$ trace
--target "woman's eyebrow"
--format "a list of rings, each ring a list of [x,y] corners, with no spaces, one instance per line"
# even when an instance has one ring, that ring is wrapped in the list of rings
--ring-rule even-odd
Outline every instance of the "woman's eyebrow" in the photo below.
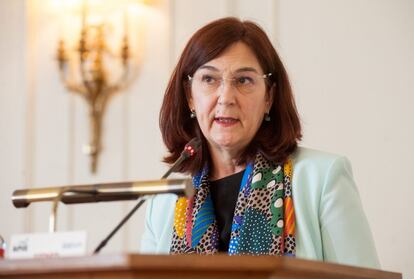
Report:
[[[241,67],[234,71],[234,73],[247,72],[253,72],[258,73],[258,71],[253,67]],[[217,68],[213,66],[209,65],[204,65],[199,68],[200,69],[204,69],[211,70],[216,72],[220,72],[221,71]]]
[[[258,72],[255,68],[251,67],[243,67],[238,69],[234,72],[236,73],[243,72],[253,72],[258,73]]]
[[[219,72],[219,68],[218,70],[216,67],[209,65],[204,65],[198,68],[201,69],[206,69],[214,71]]]

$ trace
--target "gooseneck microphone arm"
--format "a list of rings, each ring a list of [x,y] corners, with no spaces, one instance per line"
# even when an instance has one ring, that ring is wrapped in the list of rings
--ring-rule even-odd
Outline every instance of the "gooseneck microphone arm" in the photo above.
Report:
[[[164,175],[163,175],[161,179],[165,179],[173,172],[174,172],[181,163],[194,155],[198,150],[202,142],[197,138],[193,138],[190,142],[187,143],[179,158],[175,162]],[[118,224],[108,235],[96,248],[92,254],[98,254],[102,248],[106,246],[109,241],[117,232],[130,218],[142,205],[145,201],[145,197],[141,197],[136,205],[129,212]]]
[[[161,178],[161,179],[165,179],[180,165],[181,165],[182,162],[186,160],[187,159],[183,157],[185,156],[180,156],[174,163]]]
[[[136,205],[135,205],[133,209],[129,211],[129,212],[118,224],[108,235],[105,239],[101,241],[101,242],[95,249],[93,253],[93,254],[97,254],[103,247],[105,247],[108,242],[117,232],[130,218],[143,204],[145,201],[146,200],[142,197],[141,197]]]
[[[161,179],[165,179],[166,178],[180,166],[182,162],[193,156],[197,152],[200,147],[201,143],[200,139],[196,138],[194,138],[188,142],[185,146],[180,156],[168,170],[161,178]]]

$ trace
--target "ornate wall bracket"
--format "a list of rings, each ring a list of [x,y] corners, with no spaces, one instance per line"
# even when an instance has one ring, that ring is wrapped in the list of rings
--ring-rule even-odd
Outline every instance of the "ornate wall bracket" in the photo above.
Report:
[[[70,59],[63,40],[59,40],[57,55],[61,79],[67,89],[81,96],[86,102],[89,108],[90,136],[90,141],[85,151],[91,156],[91,172],[96,174],[98,162],[98,158],[102,148],[101,140],[102,128],[102,119],[109,99],[117,92],[126,87],[130,80],[129,72],[129,62],[130,58],[127,25],[127,21],[125,18],[125,29],[120,49],[117,54],[109,49],[105,42],[105,32],[103,23],[96,25],[88,25],[86,19],[87,13],[85,4],[82,11],[82,23],[80,36],[75,53],[76,61],[78,65],[80,80],[76,82],[74,77],[69,74],[69,69]],[[104,61],[109,61],[121,64],[122,71],[114,82],[109,82],[107,68],[104,64]]]

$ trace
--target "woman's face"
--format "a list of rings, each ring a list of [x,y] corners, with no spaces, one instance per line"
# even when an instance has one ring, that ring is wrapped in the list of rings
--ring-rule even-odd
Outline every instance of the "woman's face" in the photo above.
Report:
[[[188,101],[190,109],[195,110],[197,120],[202,131],[209,144],[210,151],[229,151],[239,156],[251,141],[261,125],[265,113],[269,112],[272,102],[271,96],[266,91],[265,75],[253,51],[245,43],[238,42],[228,48],[223,54],[201,66],[191,78],[191,94]]]

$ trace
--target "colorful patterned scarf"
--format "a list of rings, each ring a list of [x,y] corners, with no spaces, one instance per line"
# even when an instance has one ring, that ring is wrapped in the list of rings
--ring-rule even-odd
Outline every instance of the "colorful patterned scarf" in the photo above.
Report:
[[[283,165],[277,165],[265,159],[263,155],[258,152],[254,164],[248,164],[243,176],[233,218],[228,254],[275,255],[295,256],[295,219],[292,195],[291,181],[292,177],[292,163],[290,159]],[[209,190],[208,167],[205,167],[199,174],[193,177],[193,184],[196,190],[196,195],[192,199],[180,198],[176,202],[173,236],[170,252],[174,254],[188,253],[211,254],[218,252],[219,234],[215,217],[213,204]]]

